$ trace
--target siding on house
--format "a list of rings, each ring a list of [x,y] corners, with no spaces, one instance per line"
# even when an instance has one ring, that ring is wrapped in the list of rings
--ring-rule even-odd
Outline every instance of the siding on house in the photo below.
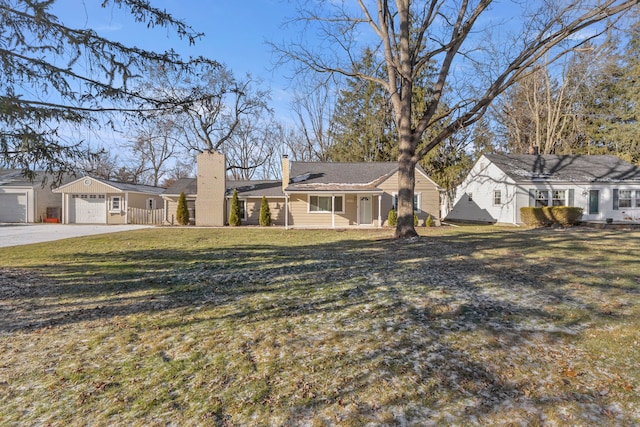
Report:
[[[520,155],[489,154],[481,156],[463,182],[457,189],[453,208],[445,218],[452,221],[491,222],[521,224],[520,209],[524,207],[535,206],[535,191],[547,191],[549,205],[553,205],[553,192],[561,191],[562,205],[579,207],[583,209],[582,221],[603,221],[608,218],[620,222],[640,221],[640,169],[633,165],[613,156],[588,156]],[[615,207],[615,193],[625,189],[630,190],[634,197],[629,206],[623,208]],[[590,197],[597,192],[598,212],[590,212]],[[494,191],[501,191],[501,204],[494,203]]]
[[[260,214],[260,210],[262,202],[262,198],[254,197],[243,198],[242,196],[238,199],[244,201],[245,205],[245,212],[246,218],[242,218],[242,225],[259,225]],[[272,225],[283,226],[285,225],[285,201],[284,197],[280,200],[267,200],[271,215]],[[226,206],[227,206],[226,219],[227,223],[229,217],[231,205],[231,201],[228,197]]]

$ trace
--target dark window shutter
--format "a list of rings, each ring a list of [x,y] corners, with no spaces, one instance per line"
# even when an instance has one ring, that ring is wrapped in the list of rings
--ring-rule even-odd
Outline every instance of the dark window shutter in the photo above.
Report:
[[[574,206],[574,197],[575,190],[573,189],[569,189],[568,192],[568,206]]]
[[[613,210],[618,210],[619,208],[619,202],[618,189],[614,189],[613,192]]]
[[[535,193],[535,189],[529,189],[529,207],[534,207],[536,206]]]

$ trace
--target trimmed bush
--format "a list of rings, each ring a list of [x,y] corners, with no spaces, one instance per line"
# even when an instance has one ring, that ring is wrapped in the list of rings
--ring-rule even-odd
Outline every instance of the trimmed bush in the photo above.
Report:
[[[522,222],[528,226],[533,227],[539,227],[555,225],[560,225],[565,227],[575,225],[580,219],[582,215],[583,209],[578,207],[556,206],[544,207],[539,208],[531,207],[523,207],[520,211]]]
[[[230,212],[229,217],[229,226],[240,226],[241,224],[240,211],[237,190],[234,189],[233,196],[232,196]]]
[[[430,214],[429,214],[425,222],[425,226],[428,227],[433,227],[435,226],[435,222]]]
[[[389,211],[387,221],[388,222],[388,226],[396,226],[397,224],[397,213],[395,209],[393,208]]]
[[[178,201],[177,209],[176,214],[176,221],[181,225],[189,225],[190,219],[185,193],[181,191]]]
[[[263,196],[261,202],[260,212],[259,223],[261,226],[270,226],[272,222],[271,217],[270,209],[267,201],[266,196]]]

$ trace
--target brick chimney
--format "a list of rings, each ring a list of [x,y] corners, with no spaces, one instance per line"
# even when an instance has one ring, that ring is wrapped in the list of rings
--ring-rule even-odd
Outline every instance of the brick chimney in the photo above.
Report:
[[[282,156],[282,187],[283,191],[288,187],[290,176],[290,169],[288,155],[284,154]]]
[[[196,222],[196,226],[225,226],[225,201],[226,179],[226,160],[224,154],[215,152],[202,152],[197,157],[197,175]]]
[[[535,145],[530,145],[529,148],[529,154],[532,155],[539,155],[539,147]]]

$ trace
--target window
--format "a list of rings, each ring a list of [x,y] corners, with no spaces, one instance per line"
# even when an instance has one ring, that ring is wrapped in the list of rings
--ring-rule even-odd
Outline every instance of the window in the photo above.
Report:
[[[413,210],[416,211],[420,211],[421,201],[421,193],[414,193],[413,204]],[[394,210],[398,211],[398,197],[397,193],[393,193],[393,206]]]
[[[115,197],[111,197],[110,202],[110,210],[113,211],[119,211],[121,208],[121,197],[117,196],[113,196]]]
[[[565,190],[555,190],[551,193],[553,194],[552,206],[565,206],[566,204],[566,194]]]
[[[323,196],[309,195],[309,212],[332,212],[332,197],[334,200],[334,212],[343,212],[343,196]]]
[[[471,202],[473,201],[473,195],[472,193],[468,193],[468,201]]]
[[[633,194],[632,190],[619,190],[618,195],[618,207],[621,208],[631,208],[633,205]]]
[[[151,198],[150,198],[148,199],[147,200],[147,209],[152,210],[156,208],[156,200]]]
[[[636,190],[635,194],[636,196],[636,207],[640,207],[640,190]]]
[[[548,195],[548,191],[544,190],[535,190],[534,195],[535,193],[535,207],[539,207],[548,206],[549,204]]]
[[[501,195],[501,190],[494,190],[494,194],[493,203],[495,205],[500,205],[502,204]]]

